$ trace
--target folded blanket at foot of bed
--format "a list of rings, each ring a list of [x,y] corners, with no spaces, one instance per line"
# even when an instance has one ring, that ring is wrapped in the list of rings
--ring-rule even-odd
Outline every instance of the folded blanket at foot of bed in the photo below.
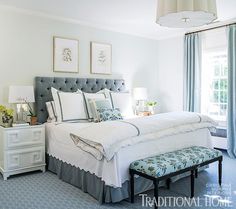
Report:
[[[76,146],[89,153],[93,155],[96,159],[101,160],[105,157],[108,161],[112,159],[115,154],[122,148],[127,146],[131,146],[140,143],[147,142],[152,140],[156,140],[162,137],[193,131],[204,128],[213,128],[217,125],[212,119],[206,116],[197,113],[183,112],[173,112],[167,113],[159,114],[147,117],[143,117],[131,119],[115,121],[109,121],[98,123],[93,123],[88,127],[78,130],[72,131],[70,135]]]

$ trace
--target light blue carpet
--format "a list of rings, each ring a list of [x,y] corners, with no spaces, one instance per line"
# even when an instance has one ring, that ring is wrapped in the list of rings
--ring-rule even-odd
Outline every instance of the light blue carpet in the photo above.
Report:
[[[80,190],[58,179],[57,176],[49,172],[43,173],[37,172],[12,177],[5,182],[0,175],[0,209],[91,209],[89,208],[98,209],[125,208],[132,209],[150,208],[148,207],[142,207],[141,197],[136,197],[135,204],[131,204],[127,201],[120,202],[122,203],[99,205],[96,200]],[[220,190],[217,183],[217,163],[211,165],[209,169],[200,173],[198,179],[196,179],[195,197],[203,198],[200,200],[201,207],[189,207],[186,205],[182,207],[159,207],[162,208],[201,208],[205,209],[212,208],[236,208],[236,160],[230,159],[225,153],[223,164],[223,186]],[[170,191],[163,188],[160,191],[160,197],[186,197],[189,195],[190,183],[190,178],[186,178],[172,184]],[[223,197],[226,196],[227,201],[233,202],[229,205],[221,203],[222,207],[217,204],[217,198],[213,200],[214,205],[211,207],[205,205],[205,195],[208,195],[207,198],[211,197],[211,200],[216,194]],[[152,191],[147,193],[152,197]],[[179,204],[181,204],[181,200],[179,200]]]

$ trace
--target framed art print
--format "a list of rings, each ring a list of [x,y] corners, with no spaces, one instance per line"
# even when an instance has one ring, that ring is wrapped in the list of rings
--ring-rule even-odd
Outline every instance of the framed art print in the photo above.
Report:
[[[109,44],[95,42],[91,42],[91,57],[90,55],[91,63],[90,61],[91,69],[91,73],[96,74],[111,74],[112,56],[112,46]]]
[[[53,64],[54,72],[63,72],[74,73],[78,73],[79,55],[79,41],[74,39],[70,39],[59,37],[54,37],[53,44]]]

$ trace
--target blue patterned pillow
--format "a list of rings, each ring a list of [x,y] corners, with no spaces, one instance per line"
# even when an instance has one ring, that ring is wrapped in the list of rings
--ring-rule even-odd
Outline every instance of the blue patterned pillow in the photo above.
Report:
[[[111,109],[112,107],[112,105],[110,99],[89,99],[88,102],[89,100],[90,107],[92,114],[94,123],[95,122],[99,122],[99,111],[98,113],[97,109]]]
[[[108,121],[118,120],[122,120],[123,118],[120,112],[120,109],[118,108],[113,109],[111,108],[107,108],[105,109],[97,109],[97,111],[99,115],[99,120],[101,121],[105,121],[110,120]]]

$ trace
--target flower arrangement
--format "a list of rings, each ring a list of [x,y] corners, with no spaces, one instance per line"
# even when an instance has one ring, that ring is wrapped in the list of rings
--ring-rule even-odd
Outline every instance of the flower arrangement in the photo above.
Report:
[[[9,108],[4,107],[6,106],[0,105],[0,112],[2,116],[2,123],[6,125],[4,126],[9,126],[9,128],[12,124],[13,120],[14,110]]]
[[[146,103],[146,105],[151,113],[152,114],[154,114],[154,108],[157,104],[157,102],[155,101],[150,101]]]
[[[149,107],[155,107],[157,104],[158,103],[154,101],[150,101],[145,104]]]

